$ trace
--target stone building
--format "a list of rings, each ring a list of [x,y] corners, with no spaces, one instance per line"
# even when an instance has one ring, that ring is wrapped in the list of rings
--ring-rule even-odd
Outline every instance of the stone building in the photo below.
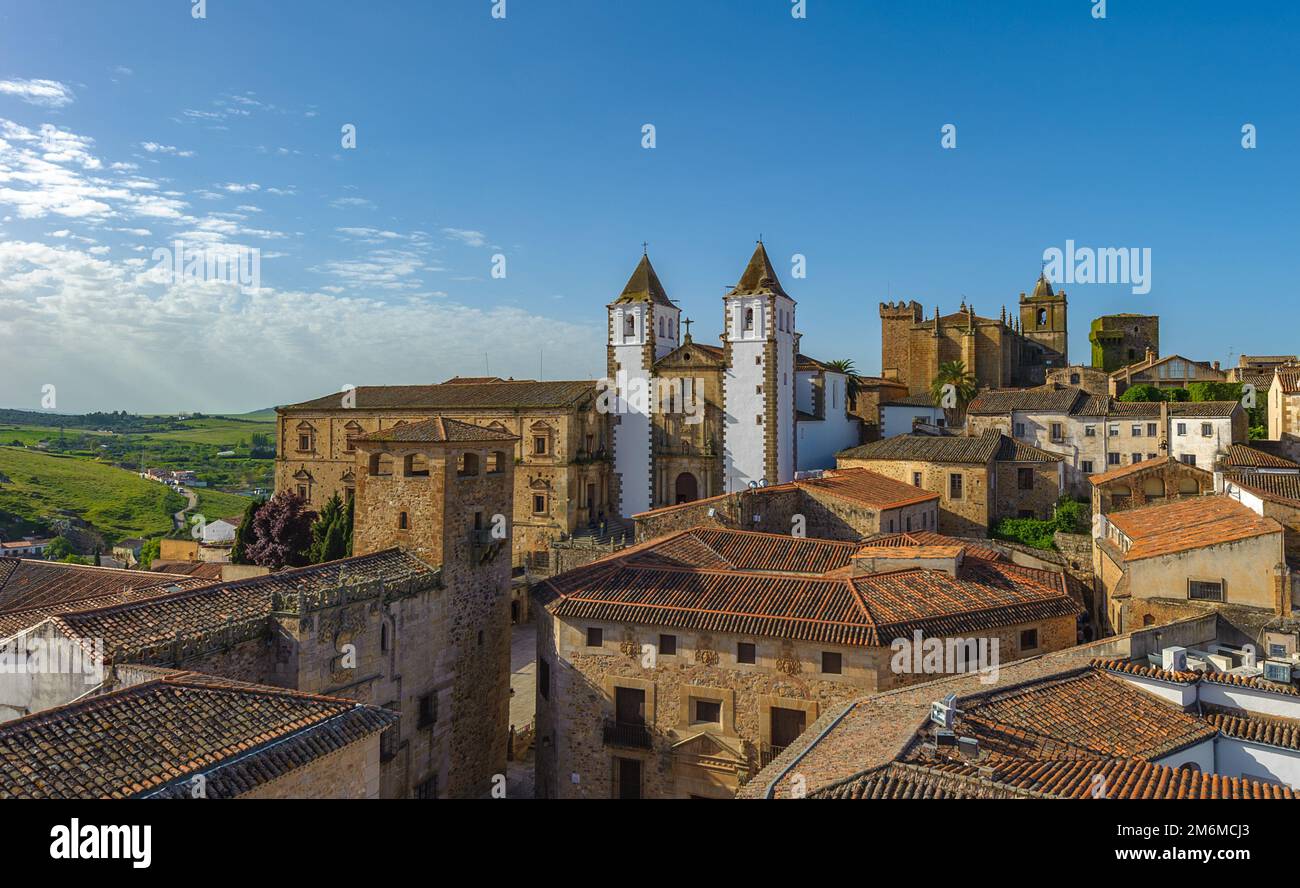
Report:
[[[1091,394],[1106,396],[1111,393],[1110,376],[1106,371],[1093,367],[1081,365],[1071,365],[1051,370],[1046,376],[1046,384],[1051,386],[1079,388]]]
[[[939,494],[938,532],[959,536],[987,537],[990,527],[1003,517],[1051,518],[1056,504],[1065,488],[1062,457],[1007,436],[994,429],[977,436],[929,435],[901,435],[842,451],[837,458],[841,469],[860,467]]]
[[[1267,616],[1291,616],[1292,592],[1285,557],[1282,525],[1225,496],[1202,496],[1101,515],[1094,523],[1094,571],[1102,598],[1104,627],[1117,634],[1145,625],[1161,624],[1184,616],[1192,609],[1250,609]]]
[[[723,331],[721,347],[696,341],[646,255],[642,256],[620,295],[607,306],[607,383],[611,383],[617,515],[629,516],[654,508],[743,489],[754,483],[787,483],[798,470],[828,468],[834,452],[861,440],[860,426],[847,401],[847,377],[830,366],[800,354],[795,300],[785,291],[760,241],[738,281],[723,298]]]
[[[1192,497],[1211,495],[1216,492],[1214,474],[1208,470],[1189,465],[1171,457],[1141,461],[1090,476],[1089,480],[1092,487],[1092,514],[1099,515],[1164,503]]]
[[[377,705],[402,716],[384,732],[380,760],[380,794],[385,797],[470,797],[483,794],[505,768],[509,697],[510,513],[514,485],[513,434],[436,417],[355,439],[356,498],[353,557],[240,580],[166,590],[146,586],[124,600],[95,596],[71,603],[0,643],[0,654],[36,647],[80,646],[85,639],[102,642],[102,665],[97,672],[0,675],[0,714],[30,714],[114,687],[122,671],[143,665],[185,670]],[[159,574],[142,574],[157,585]]]
[[[1198,636],[1196,625],[1206,624],[1214,641],[1212,618],[1146,632],[1007,665],[991,688],[973,676],[947,677],[882,697],[865,697],[830,711],[819,724],[740,791],[743,798],[889,799],[1294,799],[1300,796],[1300,753],[1291,739],[1292,723],[1300,713],[1300,698],[1291,686],[1266,679],[1259,668],[1191,671],[1186,647],[1160,647],[1160,636]],[[1148,647],[1169,658],[1171,669],[1149,664]]]
[[[927,392],[941,364],[961,360],[981,388],[997,388],[1042,384],[1051,369],[1068,365],[1067,294],[1057,293],[1041,274],[1032,295],[1020,294],[1018,319],[1009,321],[1004,306],[999,319],[978,317],[964,299],[958,312],[941,317],[936,306],[933,318],[926,319],[920,302],[880,303],[882,338],[882,375],[905,383],[911,395]]]
[[[966,407],[967,434],[980,434],[993,429],[1062,457],[1065,464],[1065,483],[1073,495],[1086,498],[1092,494],[1088,476],[1126,465],[1170,456],[1191,465],[1210,469],[1233,445],[1246,441],[1248,416],[1239,402],[1125,402],[1072,387],[1049,385],[1031,389],[981,393]]]
[[[936,529],[939,495],[861,468],[828,471],[783,485],[774,485],[657,509],[634,516],[636,541],[640,542],[698,527],[790,534],[800,532],[811,538],[854,541],[876,534]]]
[[[1142,361],[1150,355],[1159,356],[1159,316],[1125,313],[1101,316],[1092,322],[1089,334],[1091,349],[1092,367],[1110,373],[1130,364]]]
[[[1216,481],[1220,486],[1218,491],[1249,508],[1258,515],[1276,520],[1283,527],[1285,555],[1293,573],[1300,570],[1300,474],[1291,472],[1251,470],[1216,473]]]
[[[381,736],[398,722],[397,713],[344,698],[315,695],[181,671],[136,667],[121,670],[120,683],[111,691],[0,725],[0,799],[177,798],[223,799],[232,798],[363,799],[380,798]]]
[[[1147,384],[1160,389],[1185,389],[1191,384],[1197,382],[1225,382],[1228,378],[1227,373],[1221,370],[1218,361],[1209,362],[1195,361],[1176,354],[1160,357],[1151,349],[1142,359],[1110,373],[1110,394],[1118,397],[1132,386]]]
[[[1268,422],[1268,435],[1271,440],[1293,439],[1300,436],[1300,367],[1283,367],[1276,370],[1269,389],[1267,410]]]
[[[882,405],[908,396],[908,387],[901,380],[872,377],[857,376],[858,392],[856,399],[850,404],[850,413],[858,417],[862,424],[860,441],[855,443],[867,443],[888,436],[883,430]]]
[[[505,431],[515,438],[508,457],[515,464],[512,517],[512,561],[545,567],[550,542],[597,524],[602,518],[615,515],[610,417],[598,411],[596,381],[517,381],[494,378],[454,378],[440,385],[366,386],[277,409],[278,440],[276,466],[276,490],[296,490],[317,510],[335,493],[348,499],[357,487],[355,440],[368,434],[420,422],[435,415]]]
[[[936,670],[970,670],[1074,645],[1079,606],[1068,592],[1064,575],[1015,565],[993,551],[929,533],[885,536],[861,543],[701,528],[660,537],[539,585],[537,704],[537,793],[543,798],[728,798],[826,711],[856,696],[927,679],[926,670],[898,652],[927,641],[960,652],[952,663],[931,663]],[[974,649],[995,655],[978,661]]]

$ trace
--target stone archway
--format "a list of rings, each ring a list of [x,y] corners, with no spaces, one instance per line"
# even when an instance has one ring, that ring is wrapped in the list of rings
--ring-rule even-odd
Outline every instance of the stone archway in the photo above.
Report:
[[[699,490],[698,481],[691,472],[682,472],[677,477],[675,484],[675,503],[680,504],[690,502],[699,498]]]

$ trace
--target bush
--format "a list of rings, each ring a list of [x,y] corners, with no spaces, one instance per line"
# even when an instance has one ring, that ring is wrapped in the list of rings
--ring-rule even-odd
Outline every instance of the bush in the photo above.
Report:
[[[1070,533],[1084,533],[1088,531],[1088,504],[1063,496],[1057,503],[1053,519],[1006,518],[999,520],[991,529],[991,534],[994,538],[1017,542],[1041,549],[1055,549],[1054,536],[1055,532]]]

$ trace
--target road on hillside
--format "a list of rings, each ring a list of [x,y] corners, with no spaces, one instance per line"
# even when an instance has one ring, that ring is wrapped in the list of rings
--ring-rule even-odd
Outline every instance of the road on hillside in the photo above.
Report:
[[[182,530],[186,527],[185,518],[187,513],[194,510],[197,506],[197,494],[191,489],[185,488],[180,491],[187,497],[187,506],[173,515],[174,527],[177,530]]]

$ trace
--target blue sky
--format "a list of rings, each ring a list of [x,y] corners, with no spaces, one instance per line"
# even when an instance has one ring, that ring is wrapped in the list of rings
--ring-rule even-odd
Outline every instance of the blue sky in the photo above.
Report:
[[[1109,0],[1104,21],[1092,18],[1093,0],[889,3],[807,0],[807,19],[792,19],[788,0],[677,1],[507,0],[505,20],[491,18],[492,0],[430,0],[408,3],[207,1],[206,19],[193,19],[189,0],[103,4],[0,2],[0,407],[39,408],[43,384],[56,385],[58,410],[237,411],[318,396],[347,384],[436,382],[455,373],[586,379],[603,372],[604,309],[634,268],[643,239],[665,285],[705,339],[718,335],[724,286],[735,282],[760,232],[799,307],[804,352],[825,359],[851,357],[867,373],[880,369],[878,302],[908,297],[952,312],[963,297],[988,316],[1033,286],[1044,250],[1072,239],[1082,246],[1151,248],[1151,292],[1138,297],[1127,285],[1069,285],[1072,358],[1087,360],[1087,322],[1102,312],[1135,311],[1162,315],[1162,350],[1205,360],[1300,350],[1289,266],[1296,247],[1300,11],[1292,4]],[[261,250],[261,290],[158,278],[152,252],[179,237],[212,250]],[[807,279],[789,278],[792,254],[807,256]],[[957,148],[940,147],[940,128],[957,126]],[[356,149],[340,146],[342,125],[357,126]],[[1257,127],[1258,148],[1243,150],[1241,127]],[[491,278],[492,255],[506,256],[506,278]],[[641,147],[645,123],[656,126],[656,148]]]

